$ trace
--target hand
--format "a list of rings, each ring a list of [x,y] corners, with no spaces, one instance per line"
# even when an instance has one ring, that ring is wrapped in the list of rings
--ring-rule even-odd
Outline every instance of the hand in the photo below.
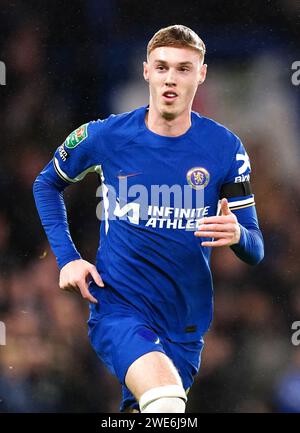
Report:
[[[78,259],[70,262],[65,265],[60,271],[59,286],[62,290],[74,291],[80,293],[84,299],[86,299],[93,303],[98,303],[97,299],[92,296],[89,290],[89,282],[92,278],[98,286],[103,287],[105,286],[95,266],[88,262],[82,259]]]
[[[240,226],[237,219],[235,215],[230,211],[227,199],[223,198],[221,202],[221,215],[219,216],[206,217],[202,219],[201,224],[198,229],[194,234],[196,237],[200,237],[213,238],[217,240],[205,241],[201,242],[202,246],[212,247],[229,246],[235,244],[239,242],[241,233]]]

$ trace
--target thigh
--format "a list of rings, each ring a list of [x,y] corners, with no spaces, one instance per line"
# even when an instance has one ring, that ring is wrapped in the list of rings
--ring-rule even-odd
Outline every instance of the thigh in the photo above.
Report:
[[[168,385],[182,385],[182,381],[178,372],[170,358],[164,353],[156,351],[152,351],[145,354],[134,361],[129,367],[125,378],[125,382],[127,387],[135,397],[138,401],[143,393],[153,388]]]
[[[171,359],[180,376],[183,386],[187,394],[190,387],[192,386],[195,376],[199,370],[200,366],[202,352],[204,343],[203,339],[194,342],[184,343],[173,342],[166,338],[161,337],[162,345],[165,353],[169,359]],[[120,409],[121,412],[134,409],[139,410],[138,400],[128,388],[126,385],[123,385],[122,390],[123,397]],[[158,378],[158,383],[162,384],[162,378],[166,378],[169,377],[164,374]],[[148,371],[144,376],[148,377]],[[169,380],[173,380],[172,376]],[[158,369],[154,374],[156,375]],[[163,383],[168,385],[169,383]]]

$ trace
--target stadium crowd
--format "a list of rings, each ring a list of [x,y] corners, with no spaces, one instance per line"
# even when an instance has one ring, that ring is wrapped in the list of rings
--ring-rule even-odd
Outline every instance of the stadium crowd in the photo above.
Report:
[[[167,19],[157,18],[156,10],[137,2],[76,0],[63,10],[60,2],[43,1],[43,9],[33,1],[14,3],[0,12],[0,58],[7,66],[7,85],[0,87],[1,150],[0,165],[0,320],[6,324],[7,344],[0,347],[0,412],[117,412],[119,391],[117,382],[99,362],[90,345],[87,336],[88,304],[78,296],[60,291],[58,287],[58,269],[41,227],[32,197],[32,182],[67,134],[86,121],[100,117],[147,102],[147,87],[141,83],[141,65],[148,38],[159,27],[179,21],[195,29],[206,42],[208,52],[209,76],[196,98],[195,109],[233,129],[242,139],[251,157],[256,205],[265,242],[265,260],[254,269],[239,261],[229,249],[214,251],[212,264],[215,287],[215,315],[212,327],[206,335],[201,368],[189,397],[188,412],[300,412],[300,347],[292,344],[292,323],[300,320],[300,243],[299,218],[300,188],[298,167],[300,158],[299,135],[300,87],[291,86],[290,67],[300,40],[295,1],[276,1],[273,9],[258,13],[253,6],[256,2],[245,2],[245,10],[227,10],[224,2],[211,1],[203,15],[203,22],[197,13],[200,2],[187,1],[183,11],[175,1]],[[65,194],[73,239],[84,257],[93,262],[98,240],[98,222],[96,215],[98,178],[89,175],[82,183],[69,187]]]

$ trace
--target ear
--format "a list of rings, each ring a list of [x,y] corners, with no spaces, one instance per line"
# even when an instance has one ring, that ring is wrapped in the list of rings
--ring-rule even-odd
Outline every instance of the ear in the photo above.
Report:
[[[200,69],[199,78],[199,85],[204,83],[205,79],[206,79],[207,69],[207,64],[203,64]]]
[[[148,83],[149,79],[149,67],[147,62],[145,60],[143,63],[143,74],[145,81],[147,81]]]

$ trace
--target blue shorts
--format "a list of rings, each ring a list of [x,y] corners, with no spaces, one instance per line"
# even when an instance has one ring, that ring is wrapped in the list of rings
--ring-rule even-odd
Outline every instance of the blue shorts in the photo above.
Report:
[[[125,385],[125,376],[130,365],[141,356],[152,351],[158,351],[166,354],[173,362],[181,377],[185,391],[191,387],[195,376],[198,371],[200,366],[201,354],[204,344],[203,339],[195,342],[183,343],[173,342],[156,332],[153,326],[145,321],[133,308],[119,309],[115,307],[113,311],[109,306],[102,302],[91,306],[91,313],[88,321],[89,335],[92,346],[103,363],[107,366],[111,373],[117,377],[122,386],[122,402],[120,406],[120,412],[124,411],[128,407],[139,409],[138,403],[133,395]]]

